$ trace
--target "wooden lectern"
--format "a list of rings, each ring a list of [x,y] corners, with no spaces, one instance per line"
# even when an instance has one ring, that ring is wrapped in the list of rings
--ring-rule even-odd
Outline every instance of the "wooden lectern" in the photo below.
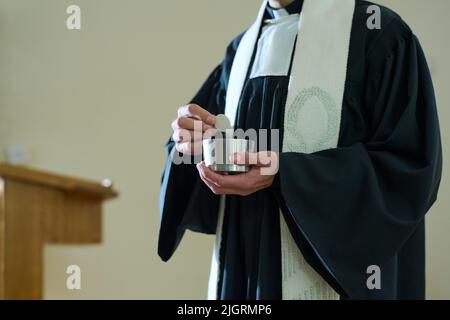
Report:
[[[118,195],[112,188],[101,184],[89,181],[62,176],[11,165],[0,164],[0,299],[43,299],[43,245],[47,243],[68,244],[92,244],[101,242],[101,212],[103,200],[113,198]]]

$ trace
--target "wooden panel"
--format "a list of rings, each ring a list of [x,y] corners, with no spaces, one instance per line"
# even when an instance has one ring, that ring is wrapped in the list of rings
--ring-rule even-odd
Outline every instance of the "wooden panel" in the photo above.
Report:
[[[5,264],[4,277],[5,299],[42,299],[42,264],[43,246],[46,242],[72,244],[100,243],[101,239],[101,200],[76,194],[72,195],[66,192],[59,190],[17,181],[8,181],[4,184],[6,229],[5,244]]]
[[[101,229],[101,202],[97,200],[87,198],[77,195],[72,196],[64,192],[46,192],[45,196],[39,204],[42,217],[42,229],[45,242],[52,243],[79,244],[87,244],[100,243],[102,238]]]
[[[41,299],[43,295],[42,290],[43,262],[43,247],[44,243],[77,244],[101,243],[101,207],[103,199],[114,198],[117,194],[112,188],[90,181],[62,176],[34,170],[27,168],[0,164],[0,299]]]
[[[6,215],[5,260],[5,299],[42,299],[42,237],[40,225],[40,217],[39,213],[36,209],[36,204],[42,191],[37,187],[6,181],[5,187],[6,203],[5,201]]]
[[[6,262],[5,255],[5,236],[6,238],[5,225],[6,221],[5,220],[6,217],[5,208],[4,180],[0,178],[0,299],[5,299],[5,260]]]
[[[111,186],[106,187],[99,183],[92,181],[55,174],[36,170],[21,166],[15,166],[7,164],[0,164],[0,176],[7,180],[13,180],[25,182],[29,184],[35,184],[51,188],[54,188],[73,193],[78,193],[84,195],[104,199],[109,199],[117,196],[117,192],[113,190]]]

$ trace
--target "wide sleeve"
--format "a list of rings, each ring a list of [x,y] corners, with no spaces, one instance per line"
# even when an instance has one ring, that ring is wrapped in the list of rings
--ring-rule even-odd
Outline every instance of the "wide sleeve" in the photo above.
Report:
[[[440,132],[433,87],[426,61],[418,41],[412,33],[408,33],[389,48],[381,48],[380,52],[375,52],[368,82],[364,108],[370,108],[370,137],[365,141],[312,154],[290,153],[280,153],[279,188],[285,208],[284,215],[295,240],[299,234],[309,242],[313,250],[347,297],[363,297],[366,289],[367,267],[373,265],[383,266],[395,256],[415,231],[436,199],[441,177],[442,162]]]
[[[172,256],[179,244],[186,230],[208,234],[216,233],[219,205],[219,196],[214,195],[200,179],[193,158],[190,164],[175,164],[173,160],[176,152],[172,139],[165,145],[168,156],[163,173],[159,204],[160,210],[160,227],[158,245],[158,253],[162,260],[167,261]],[[223,62],[213,71],[190,103],[197,104],[214,114],[224,113],[226,91],[232,64],[236,50],[242,35],[239,35],[228,47]]]

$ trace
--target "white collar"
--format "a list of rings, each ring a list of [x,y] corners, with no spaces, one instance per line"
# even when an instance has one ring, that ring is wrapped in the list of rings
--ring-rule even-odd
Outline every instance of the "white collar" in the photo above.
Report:
[[[275,19],[281,18],[287,16],[289,16],[289,12],[285,9],[283,8],[282,8],[275,10],[274,8],[272,11],[273,15]]]

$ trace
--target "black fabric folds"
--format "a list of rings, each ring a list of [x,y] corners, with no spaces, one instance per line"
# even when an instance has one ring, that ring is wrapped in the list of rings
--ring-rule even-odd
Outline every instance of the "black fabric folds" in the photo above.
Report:
[[[425,295],[425,241],[424,216],[436,200],[441,177],[442,157],[440,134],[433,86],[424,54],[416,37],[398,15],[382,6],[383,26],[382,30],[367,30],[366,23],[368,2],[357,1],[351,38],[347,79],[344,95],[338,148],[312,154],[280,153],[280,170],[272,187],[247,197],[227,196],[222,242],[220,279],[218,295],[220,299],[281,299],[280,207],[293,236],[306,259],[344,299],[423,299]],[[164,173],[160,199],[161,221],[158,253],[165,262],[173,255],[186,229],[211,234],[216,232],[219,197],[213,194],[199,179],[195,165],[172,165],[173,141],[167,144],[169,156]],[[237,127],[244,129],[282,129],[284,108],[288,87],[288,76],[269,76],[246,80],[238,108]],[[242,34],[229,45],[223,62],[207,80],[193,101],[215,114],[223,113],[225,106],[225,96],[232,64]],[[367,268],[372,265],[379,266],[381,271],[381,290],[370,290],[367,286]]]

